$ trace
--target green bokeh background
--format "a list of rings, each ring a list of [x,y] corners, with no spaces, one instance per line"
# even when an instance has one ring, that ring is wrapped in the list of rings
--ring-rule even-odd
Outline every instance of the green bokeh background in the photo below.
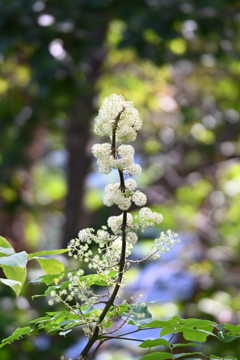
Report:
[[[144,122],[144,126],[135,145],[137,159],[145,170],[139,178],[139,186],[148,195],[148,205],[165,215],[161,230],[173,229],[182,236],[183,244],[177,258],[171,260],[172,267],[180,264],[195,280],[194,290],[184,301],[178,299],[153,307],[152,311],[159,317],[167,317],[177,313],[184,317],[200,317],[222,322],[240,323],[240,269],[239,265],[240,245],[240,123],[239,119],[240,65],[240,2],[228,0],[189,1],[171,0],[81,0],[56,1],[2,0],[0,6],[0,180],[0,231],[12,244],[17,251],[33,251],[65,247],[83,226],[98,227],[105,223],[108,216],[117,213],[117,209],[102,208],[103,187],[113,178],[100,176],[91,153],[91,145],[97,141],[92,133],[93,119],[103,98],[114,92],[134,102]],[[28,321],[49,308],[44,300],[31,300],[31,296],[42,289],[32,285],[25,286],[21,295],[17,300],[10,289],[0,286],[0,338],[8,336],[17,326],[24,326]],[[53,336],[48,341],[44,336],[21,341],[0,349],[1,360],[59,359],[63,352],[79,340],[80,332],[64,338]],[[239,343],[221,344],[210,341],[205,350],[222,356],[227,355],[238,356],[240,349]],[[104,349],[97,359],[138,359],[134,349],[117,344],[119,353],[111,355],[111,349]],[[40,270],[33,267],[28,270],[31,278],[38,275]],[[136,279],[141,270],[136,269],[131,272],[132,279]],[[149,243],[142,239],[142,248]],[[67,264],[67,259],[60,257]]]

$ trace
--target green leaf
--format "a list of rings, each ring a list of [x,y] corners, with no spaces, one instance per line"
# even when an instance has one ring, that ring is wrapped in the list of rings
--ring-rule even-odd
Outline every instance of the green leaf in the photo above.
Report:
[[[15,253],[15,251],[11,245],[6,239],[1,236],[0,237],[0,256],[6,255],[10,255],[14,253]]]
[[[174,330],[174,328],[171,322],[169,321],[163,321],[155,320],[153,321],[152,321],[147,324],[142,325],[141,327],[145,327],[158,328],[168,327]]]
[[[187,346],[191,347],[192,346],[200,346],[200,344],[194,343],[177,343],[172,345],[173,348],[178,347],[182,347]]]
[[[54,250],[48,250],[34,253],[28,254],[28,256],[30,259],[40,256],[49,255],[60,254],[64,253],[68,251],[68,249],[58,249]]]
[[[81,306],[81,310],[83,314],[88,314],[94,311],[94,309],[95,309],[93,305],[86,304]]]
[[[138,360],[158,360],[173,359],[173,355],[172,355],[169,353],[163,352],[159,353],[161,352],[158,352],[154,353],[148,354]]]
[[[185,322],[185,326],[200,328],[203,328],[211,326],[213,327],[215,324],[214,322],[207,320],[198,319],[190,318],[191,319],[186,319]]]
[[[3,266],[2,265],[3,271],[4,273],[7,278],[19,282],[19,283],[12,286],[12,287],[16,294],[18,296],[20,293],[25,281],[27,272],[26,268],[19,267]]]
[[[165,327],[163,327],[160,333],[160,336],[164,336],[169,334],[173,332],[174,332],[174,327],[170,328],[172,327],[167,326]]]
[[[101,274],[88,274],[90,275],[82,276],[80,277],[80,281],[85,282],[87,286],[96,285],[102,286],[106,286],[108,281],[110,281],[110,278],[108,276]]]
[[[57,278],[62,278],[74,269],[69,269],[64,271],[63,271],[59,273],[53,274],[49,274],[43,275],[37,278],[31,280],[30,283],[46,283],[44,284],[48,285],[52,284],[55,280]]]
[[[187,329],[189,328],[182,330],[183,332],[183,337],[187,340],[189,340],[201,342],[205,342],[208,335],[206,332],[198,330],[192,329]]]
[[[240,336],[236,336],[232,333],[226,333],[219,331],[221,332],[218,332],[217,336],[220,341],[227,343],[232,341],[240,337]]]
[[[42,317],[29,321],[28,324],[32,324],[37,325],[39,323],[43,321],[50,320],[51,320],[51,317],[47,316],[43,317]]]
[[[33,259],[36,259],[39,263],[41,267],[46,274],[56,274],[61,272],[64,271],[64,266],[59,260],[51,258],[45,258],[37,257],[33,257]]]
[[[113,323],[111,320],[107,322],[107,323],[103,325],[102,324],[103,328],[107,329],[111,327]]]
[[[12,334],[12,335],[2,340],[2,344],[1,342],[0,347],[1,348],[6,345],[11,343],[12,341],[17,340],[23,336],[23,335],[27,335],[31,333],[32,331],[31,327],[25,327],[23,328],[17,328]]]
[[[24,251],[23,251],[19,253],[15,253],[9,256],[5,257],[0,257],[0,265],[4,265],[14,267],[18,267],[25,268],[28,260],[28,256],[26,252]]]
[[[178,315],[174,315],[169,321],[178,322],[185,322],[186,320],[185,319],[181,319]]]
[[[13,280],[9,279],[4,279],[0,278],[0,282],[8,286],[9,286],[15,291],[13,287],[13,286],[22,284],[18,281]]]
[[[224,324],[223,324],[225,329],[230,330],[230,331],[239,335],[240,335],[240,325]]]
[[[177,358],[185,356],[193,355],[197,355],[195,354],[199,355],[203,355],[203,353],[199,352],[192,352],[194,353],[189,352],[187,353],[175,354],[173,355],[174,359]]]
[[[162,345],[167,346],[171,346],[171,345],[167,340],[163,339],[155,339],[153,340],[145,340],[141,345],[140,343],[139,347],[144,348],[149,348]]]

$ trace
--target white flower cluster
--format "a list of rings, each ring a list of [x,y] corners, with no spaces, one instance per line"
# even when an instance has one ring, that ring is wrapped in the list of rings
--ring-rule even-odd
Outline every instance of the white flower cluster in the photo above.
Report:
[[[136,230],[140,230],[144,231],[146,228],[150,226],[153,227],[159,224],[163,221],[163,217],[162,214],[156,212],[152,212],[150,208],[146,207],[142,207],[144,208],[140,209],[138,215],[134,216],[137,221],[136,223],[132,224],[132,226],[131,227]]]
[[[134,107],[133,102],[124,100],[123,96],[115,94],[111,94],[109,97],[105,98],[101,107],[100,107],[98,115],[95,121],[94,131],[97,135],[102,136],[110,136],[111,138],[114,126],[116,126],[116,140],[120,143],[132,142],[136,139],[137,133],[142,127],[142,121],[137,110]]]
[[[121,233],[121,228],[123,220],[123,216],[122,214],[118,216],[112,216],[108,218],[108,226],[110,227],[114,234],[118,234]],[[129,213],[127,213],[127,226],[130,227],[133,221],[133,216]]]
[[[99,167],[99,171],[104,174],[110,173],[112,169],[120,170],[125,172],[123,173],[133,176],[137,176],[141,174],[142,170],[140,165],[134,163],[134,148],[130,145],[123,145],[119,146],[116,150],[117,154],[116,153],[117,157],[112,153],[111,148],[111,143],[105,143],[101,144],[97,144],[93,145],[92,150],[93,155],[98,159],[97,163]]]
[[[126,189],[124,192],[121,190],[120,183],[110,184],[105,187],[105,195],[103,199],[104,206],[105,205],[109,207],[115,204],[116,205],[122,210],[127,210],[129,209],[131,205],[131,201],[132,201],[138,206],[143,206],[147,203],[147,198],[145,194],[138,190],[134,192],[135,186],[136,182],[131,180],[130,178],[128,182],[127,180],[125,184]]]
[[[152,255],[153,260],[157,260],[160,256],[160,254],[164,255],[165,253],[170,251],[175,243],[180,243],[180,239],[178,238],[178,234],[171,231],[172,230],[167,230],[166,234],[162,231],[159,238],[155,239],[155,244],[152,248],[153,253],[154,251],[153,257]]]

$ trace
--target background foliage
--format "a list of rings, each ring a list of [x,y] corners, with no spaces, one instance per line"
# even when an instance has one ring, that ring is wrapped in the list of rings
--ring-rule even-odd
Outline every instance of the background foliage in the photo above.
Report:
[[[10,240],[16,250],[29,252],[65,246],[81,227],[101,225],[110,214],[110,210],[102,207],[102,192],[107,180],[95,173],[96,168],[89,149],[94,141],[91,131],[92,120],[102,99],[113,91],[134,102],[144,121],[144,131],[140,134],[137,147],[138,157],[145,171],[141,177],[141,186],[148,196],[150,206],[164,214],[164,229],[172,228],[181,234],[182,245],[158,264],[150,264],[142,270],[140,283],[137,268],[133,273],[125,294],[139,291],[150,292],[147,298],[161,300],[161,306],[153,305],[152,311],[162,318],[178,314],[182,317],[199,317],[216,321],[238,323],[240,319],[239,305],[240,295],[239,288],[240,174],[239,156],[240,152],[239,89],[239,41],[240,5],[238,1],[219,1],[135,0],[130,3],[123,0],[47,1],[2,0],[1,4],[0,77],[0,123],[1,143],[0,166],[0,234]],[[38,290],[32,285],[24,290],[18,299],[14,299],[10,288],[1,287],[1,338],[7,337],[19,324],[23,326],[39,312],[40,317],[47,305],[42,299],[31,301],[31,296]],[[1,349],[1,359],[58,359],[64,349],[74,352],[79,333],[63,339],[41,337],[23,341]],[[240,353],[239,344],[231,343],[220,347],[212,341],[208,351],[235,356]],[[122,347],[118,356],[133,359],[135,355],[118,344],[113,345]],[[149,241],[142,238],[140,253],[149,245]],[[104,351],[97,359],[110,357]],[[33,277],[40,270],[32,268]],[[149,232],[149,239],[156,235]]]

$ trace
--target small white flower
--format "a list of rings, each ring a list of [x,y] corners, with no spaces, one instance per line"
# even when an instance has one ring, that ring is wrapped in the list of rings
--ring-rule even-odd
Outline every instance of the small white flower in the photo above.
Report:
[[[126,239],[129,243],[134,244],[138,241],[138,237],[136,233],[132,232],[128,232],[127,235]]]
[[[126,188],[132,191],[133,191],[135,190],[137,186],[137,182],[133,179],[132,178],[128,178],[127,180],[126,178],[125,184]]]
[[[133,163],[133,164],[126,169],[127,173],[132,176],[138,176],[142,173],[142,169],[140,165],[138,164]]]
[[[147,200],[147,198],[145,194],[140,191],[136,191],[132,196],[132,201],[138,206],[144,206],[146,204]]]

